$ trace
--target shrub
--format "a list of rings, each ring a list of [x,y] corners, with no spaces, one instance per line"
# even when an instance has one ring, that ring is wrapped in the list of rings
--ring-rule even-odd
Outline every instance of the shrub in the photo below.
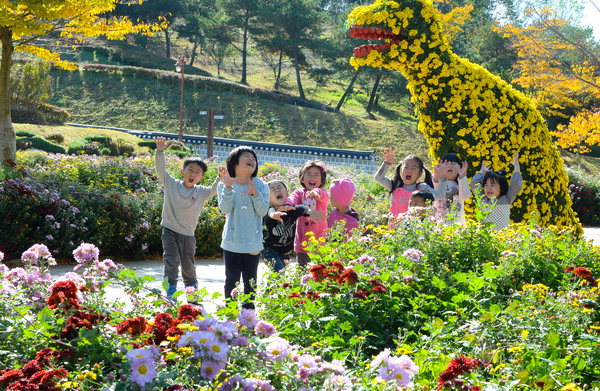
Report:
[[[31,148],[42,150],[46,152],[53,153],[65,153],[65,149],[60,145],[51,142],[43,138],[36,136],[31,137],[27,137],[19,138],[18,141],[23,144],[27,142],[31,143]]]
[[[583,225],[592,226],[596,226],[600,225],[600,179],[591,177],[589,175],[577,170],[569,170],[569,190],[573,204],[573,208],[578,217]]]
[[[46,139],[50,141],[58,144],[62,144],[64,141],[64,137],[62,134],[58,133],[55,133],[45,136]]]
[[[138,146],[143,147],[147,147],[153,150],[157,149],[156,148],[156,143],[152,140],[142,140],[137,143]]]
[[[35,137],[36,135],[32,133],[25,131],[16,131],[15,133],[17,137]]]
[[[24,138],[18,138],[16,142],[16,146],[17,150],[26,150],[32,148],[32,142]]]

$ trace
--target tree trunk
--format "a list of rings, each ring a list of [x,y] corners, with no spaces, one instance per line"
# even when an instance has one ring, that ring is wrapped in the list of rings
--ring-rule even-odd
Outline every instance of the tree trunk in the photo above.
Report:
[[[16,136],[12,124],[10,102],[9,79],[11,63],[11,59],[14,49],[12,45],[12,29],[5,27],[0,27],[0,40],[2,43],[2,51],[0,63],[0,164],[5,165],[8,163],[16,163]]]
[[[243,32],[242,58],[242,72],[241,79],[240,83],[247,85],[247,77],[246,79],[247,71],[247,48],[248,36],[249,18],[247,15],[244,21]]]
[[[279,88],[281,75],[282,63],[283,54],[283,50],[280,50],[280,54],[279,59],[278,66],[275,83],[274,88],[276,90],[280,89]]]
[[[344,93],[340,99],[334,111],[335,112],[339,112],[345,100],[352,90],[354,84],[361,71],[362,68],[358,68],[360,69],[356,70],[348,86],[344,92]]]
[[[379,73],[376,78],[370,97],[366,110],[369,113],[371,113],[373,106],[374,101],[382,75],[383,74]]]
[[[191,54],[190,66],[193,66],[195,60],[197,48],[199,44],[199,39],[198,37],[194,40],[193,44],[192,55]]]
[[[171,57],[171,45],[169,32],[167,27],[164,31],[165,33],[166,52],[166,56],[169,60]]]
[[[297,84],[300,98],[305,100],[305,96],[302,85],[300,73],[298,58],[298,54],[296,54],[294,58],[294,63],[296,74]]]

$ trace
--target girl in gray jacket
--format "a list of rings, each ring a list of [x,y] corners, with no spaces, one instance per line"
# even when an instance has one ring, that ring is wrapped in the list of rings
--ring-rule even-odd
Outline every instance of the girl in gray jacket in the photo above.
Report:
[[[263,249],[262,220],[268,209],[269,191],[267,185],[261,180],[256,177],[258,170],[258,160],[255,152],[250,147],[240,146],[231,151],[226,160],[227,169],[220,172],[221,182],[218,186],[218,204],[221,211],[226,215],[226,219],[222,235],[221,246],[223,250],[226,276],[225,281],[225,300],[231,299],[231,293],[242,276],[244,285],[244,293],[253,297],[255,290],[259,260],[259,254]],[[244,304],[244,308],[255,308],[251,301]]]

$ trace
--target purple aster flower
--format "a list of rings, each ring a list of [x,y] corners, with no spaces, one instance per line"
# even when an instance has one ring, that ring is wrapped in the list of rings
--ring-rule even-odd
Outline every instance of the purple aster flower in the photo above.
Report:
[[[411,248],[406,250],[403,254],[404,257],[415,263],[419,263],[420,262],[423,255],[424,255],[422,251],[415,249]]]
[[[240,312],[239,316],[239,320],[240,324],[244,326],[249,328],[253,328],[257,323],[255,312],[253,309],[249,309],[243,308]]]
[[[266,337],[270,336],[275,332],[275,328],[271,323],[264,321],[259,321],[256,325],[254,329],[255,334],[259,336]]]

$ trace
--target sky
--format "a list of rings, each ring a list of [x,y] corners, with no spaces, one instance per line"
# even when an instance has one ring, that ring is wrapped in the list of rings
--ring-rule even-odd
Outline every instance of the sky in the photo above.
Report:
[[[592,1],[600,8],[600,0],[582,0],[584,4],[584,9],[583,16],[581,22],[581,26],[588,26],[594,28],[594,35],[597,40],[600,40],[600,11],[597,10],[592,3]]]

